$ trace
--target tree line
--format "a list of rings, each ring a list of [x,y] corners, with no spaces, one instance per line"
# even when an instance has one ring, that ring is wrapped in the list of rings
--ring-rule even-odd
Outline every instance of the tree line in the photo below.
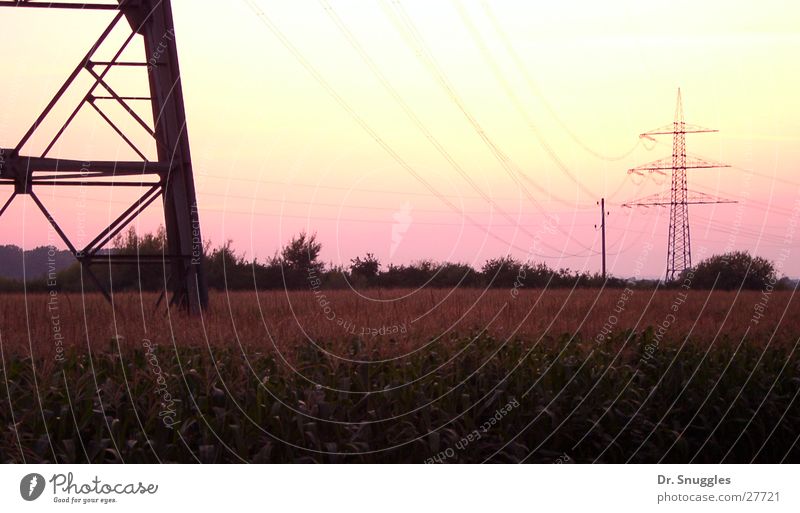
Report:
[[[624,287],[652,288],[659,280],[608,277],[605,281],[600,274],[562,268],[554,269],[543,263],[524,262],[509,256],[488,259],[478,270],[467,263],[439,262],[425,259],[406,265],[389,264],[385,266],[371,253],[352,259],[348,265],[325,264],[319,259],[322,247],[315,234],[300,233],[271,257],[263,261],[247,259],[234,251],[231,240],[215,248],[206,243],[203,252],[207,281],[210,288],[220,290],[273,289],[308,290],[312,286],[329,289],[358,288],[473,287],[521,288]],[[776,289],[789,288],[794,284],[787,278],[777,276],[774,264],[768,260],[740,251],[708,258],[691,269],[691,288],[744,289],[762,289],[769,283]],[[164,265],[144,265],[137,266],[119,266],[97,265],[91,267],[102,283],[113,285],[113,290],[162,290],[165,282]],[[91,290],[94,284],[82,273],[78,262],[55,273],[27,281],[27,291],[45,291],[54,288],[70,291]],[[164,229],[140,235],[132,228],[114,240],[111,252],[121,254],[160,254],[164,252],[166,237]],[[23,291],[23,284],[20,280],[0,279],[0,291]],[[663,286],[680,286],[683,278]]]

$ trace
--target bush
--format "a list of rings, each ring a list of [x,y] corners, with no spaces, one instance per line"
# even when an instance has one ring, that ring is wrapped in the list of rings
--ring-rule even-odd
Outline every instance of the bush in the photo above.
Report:
[[[322,273],[325,265],[318,260],[322,245],[316,239],[316,234],[308,235],[302,231],[299,236],[293,238],[287,246],[282,250],[280,263],[283,267],[285,283],[288,288],[302,288],[311,277],[319,277]]]
[[[377,283],[380,272],[380,261],[371,253],[367,253],[364,258],[357,257],[351,260],[350,271],[352,282],[355,286],[361,285],[368,286],[373,286]]]
[[[741,289],[760,290],[769,282],[773,283],[778,280],[773,262],[761,257],[755,257],[744,251],[736,251],[720,255],[715,255],[702,261],[690,271],[686,271],[680,276],[680,281],[691,280],[692,288],[731,290]]]
[[[439,262],[423,259],[408,265],[389,264],[387,270],[381,270],[381,262],[371,253],[352,259],[347,269],[332,263],[326,267],[319,259],[322,247],[315,234],[301,232],[272,257],[263,262],[248,260],[234,252],[231,240],[212,250],[207,242],[203,249],[209,288],[222,290],[283,289],[310,290],[312,281],[320,288],[339,289],[349,287],[415,288],[423,286],[440,287],[547,288],[596,287],[621,287],[652,288],[658,283],[650,280],[631,281],[613,277],[604,280],[601,275],[577,271],[566,268],[552,269],[544,263],[522,262],[508,255],[487,260],[479,271],[464,263]],[[768,283],[778,289],[791,289],[792,281],[785,277],[779,280],[773,263],[761,257],[755,257],[746,252],[733,252],[708,258],[686,273],[673,286],[691,278],[691,287],[701,289],[715,287],[722,290],[743,289],[763,289]],[[170,269],[162,265],[110,266],[99,260],[91,269],[100,282],[106,284],[113,283],[113,291],[136,290],[162,291]],[[162,255],[165,247],[166,235],[162,226],[156,233],[139,236],[133,228],[115,238],[111,252],[119,254]],[[56,288],[71,291],[95,291],[95,286],[77,262],[57,274]],[[0,292],[22,291],[24,286],[20,280],[0,279]],[[28,291],[46,291],[50,288],[43,277],[25,283]]]
[[[482,273],[486,282],[489,286],[504,287],[512,287],[514,283],[521,274],[522,264],[511,256],[502,257],[488,260],[482,267]]]

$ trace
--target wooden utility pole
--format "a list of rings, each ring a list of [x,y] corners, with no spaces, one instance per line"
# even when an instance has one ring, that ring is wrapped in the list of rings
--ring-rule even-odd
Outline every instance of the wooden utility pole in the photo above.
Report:
[[[602,275],[604,282],[606,279],[606,234],[605,225],[606,213],[605,209],[604,198],[601,198],[600,202],[601,210],[601,217],[602,257]]]

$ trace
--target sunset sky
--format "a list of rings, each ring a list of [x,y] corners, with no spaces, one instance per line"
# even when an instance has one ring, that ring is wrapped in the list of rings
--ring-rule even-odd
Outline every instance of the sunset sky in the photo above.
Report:
[[[263,260],[300,230],[318,233],[325,261],[342,264],[369,251],[385,262],[405,263],[424,258],[467,262],[478,267],[487,259],[505,254],[545,261],[552,266],[598,271],[600,267],[599,198],[607,198],[609,272],[629,277],[647,241],[655,245],[642,264],[644,276],[662,276],[665,267],[668,209],[622,209],[624,202],[668,189],[668,177],[630,177],[627,169],[671,154],[671,139],[641,143],[637,134],[672,122],[678,86],[683,93],[686,121],[721,131],[687,136],[687,151],[733,167],[689,172],[689,189],[741,201],[737,204],[691,206],[690,213],[694,257],[740,248],[775,260],[786,247],[793,252],[782,272],[800,277],[800,179],[797,172],[800,159],[800,7],[791,2],[656,1],[639,2],[381,1],[172,0],[204,236],[216,246],[230,238],[239,252]],[[109,21],[111,14],[4,8],[0,10],[3,69],[0,84],[0,146],[12,148]],[[134,199],[128,191],[42,188],[38,192],[67,232],[85,243]],[[130,151],[90,108],[85,110],[55,150],[59,157],[129,160]],[[0,242],[30,248],[56,241],[30,199],[20,198],[0,220]],[[125,70],[109,79],[118,90],[132,95],[147,93],[143,72]],[[157,227],[162,210],[156,204],[138,223],[138,231]],[[27,147],[26,155],[41,149],[41,139]],[[128,58],[145,60],[140,45]],[[74,94],[60,113],[75,106]]]

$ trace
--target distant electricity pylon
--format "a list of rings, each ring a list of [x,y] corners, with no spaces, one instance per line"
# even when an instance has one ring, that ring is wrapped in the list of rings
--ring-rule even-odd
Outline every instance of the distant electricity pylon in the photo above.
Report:
[[[686,169],[702,169],[726,167],[731,166],[693,157],[687,158],[685,138],[686,133],[705,133],[718,131],[685,123],[680,89],[678,89],[676,109],[673,123],[640,135],[640,137],[651,139],[656,135],[673,135],[673,150],[671,159],[668,157],[628,170],[628,173],[642,175],[646,172],[664,175],[671,170],[671,186],[668,199],[665,192],[653,195],[623,204],[624,207],[641,206],[670,206],[670,217],[667,252],[666,281],[672,281],[685,270],[691,268],[691,245],[688,204],[736,203],[735,201],[718,198],[704,193],[690,191],[687,186]]]
[[[171,303],[182,305],[195,314],[207,305],[208,297],[202,262],[202,243],[172,13],[170,0],[120,0],[106,3],[0,1],[0,7],[50,8],[117,11],[113,19],[22,138],[13,149],[0,149],[0,185],[13,185],[13,193],[0,209],[0,217],[17,195],[29,195],[88,275],[109,300],[111,294],[93,272],[92,265],[138,265],[146,263],[165,266],[165,292],[172,291]],[[38,185],[65,187],[82,187],[95,186],[145,188],[145,193],[83,248],[76,247],[36,194],[35,189]],[[48,156],[61,137],[84,107],[91,108],[139,158],[132,161],[98,161],[86,156],[80,160],[67,160]],[[166,233],[166,247],[161,255],[129,255],[104,251],[104,247],[159,197],[163,204]],[[78,77],[88,78],[90,86],[60,126],[38,156],[26,156],[22,154],[34,134],[41,132],[43,123],[54,116],[54,108],[66,101],[65,94],[79,87]],[[141,96],[119,93],[110,85],[109,74],[117,68],[140,69],[149,79],[149,95]],[[119,117],[110,115],[109,103],[122,107],[123,117],[149,139],[150,150],[141,149],[130,129],[121,129]],[[144,51],[142,58],[129,61],[119,59],[137,36],[142,36]],[[112,33],[123,31],[122,45],[113,47],[110,59],[98,56]],[[149,102],[152,114],[152,126],[131,106],[138,102]],[[147,157],[154,149],[156,159]]]

